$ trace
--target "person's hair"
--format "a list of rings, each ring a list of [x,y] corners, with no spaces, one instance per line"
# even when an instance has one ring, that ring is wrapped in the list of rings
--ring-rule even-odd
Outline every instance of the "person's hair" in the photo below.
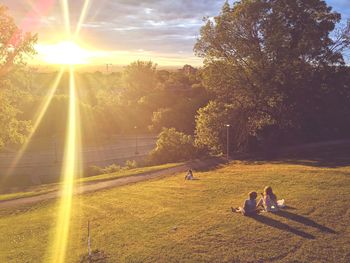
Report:
[[[248,196],[249,194],[249,199],[252,200],[256,199],[257,197],[257,192],[253,191],[251,192],[249,192]]]
[[[190,169],[187,171],[190,173],[192,173],[192,170]]]
[[[276,196],[273,192],[272,187],[268,186],[267,185],[264,189],[264,194],[265,196],[269,195],[272,199],[276,199]]]

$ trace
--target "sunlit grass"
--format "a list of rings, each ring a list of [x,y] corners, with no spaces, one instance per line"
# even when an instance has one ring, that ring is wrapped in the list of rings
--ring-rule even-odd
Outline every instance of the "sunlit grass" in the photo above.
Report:
[[[290,164],[258,163],[248,164],[238,163],[220,169],[202,173],[196,172],[197,181],[184,181],[183,174],[160,180],[154,180],[80,196],[73,200],[72,228],[76,232],[70,236],[66,262],[78,262],[81,255],[86,255],[87,251],[87,220],[91,220],[92,249],[102,250],[107,256],[107,262],[249,262],[268,261],[289,262],[293,261],[308,262],[346,262],[350,247],[349,210],[345,209],[350,201],[347,193],[350,186],[350,167],[342,167],[333,169]],[[51,201],[33,206],[1,211],[0,223],[0,243],[4,244],[0,256],[3,262],[10,262],[14,257],[18,261],[34,261],[47,262],[44,251],[49,237],[49,230],[58,214],[56,202]],[[271,214],[263,215],[271,220],[278,221],[286,229],[280,229],[231,212],[229,207],[241,205],[249,191],[254,190],[261,191],[265,185],[272,185],[278,197],[286,199],[286,204],[295,208],[287,211],[306,218],[336,232],[330,233],[311,225],[301,223]],[[313,239],[304,238],[289,231],[288,227],[309,234]],[[82,207],[82,211],[74,212],[77,206]],[[13,225],[12,229],[6,228],[9,224]]]

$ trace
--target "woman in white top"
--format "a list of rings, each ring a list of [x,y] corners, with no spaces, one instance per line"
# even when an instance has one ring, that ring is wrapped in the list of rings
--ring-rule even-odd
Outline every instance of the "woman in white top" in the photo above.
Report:
[[[278,211],[277,197],[276,196],[273,192],[271,187],[269,186],[268,186],[264,188],[264,194],[263,192],[262,197],[259,201],[257,205],[258,206],[263,206],[266,212],[274,212]]]

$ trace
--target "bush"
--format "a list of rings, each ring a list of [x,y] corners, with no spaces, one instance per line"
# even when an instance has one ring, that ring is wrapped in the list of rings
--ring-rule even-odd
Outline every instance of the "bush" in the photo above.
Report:
[[[91,166],[90,166],[85,170],[85,174],[88,176],[93,176],[103,174],[107,174],[117,172],[121,170],[121,168],[120,166],[116,164],[112,164],[112,165],[107,166],[103,168],[95,165]]]
[[[125,163],[125,168],[128,169],[132,169],[137,168],[137,162],[134,160],[127,160]]]
[[[160,134],[159,134],[155,149],[150,153],[149,160],[150,164],[157,164],[189,160],[196,156],[196,149],[194,146],[192,137],[181,132],[176,131],[174,128],[169,128],[171,129],[164,128]]]
[[[104,174],[117,172],[121,170],[121,169],[120,165],[114,164],[107,166],[104,168],[102,170]]]

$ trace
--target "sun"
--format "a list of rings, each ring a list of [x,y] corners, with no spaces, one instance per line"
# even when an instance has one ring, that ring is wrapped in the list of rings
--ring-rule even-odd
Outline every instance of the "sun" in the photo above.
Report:
[[[54,44],[38,44],[36,47],[38,54],[42,59],[45,62],[49,64],[64,65],[73,65],[86,64],[90,62],[89,60],[92,55],[89,51],[83,48],[77,43],[71,40],[65,40]]]

